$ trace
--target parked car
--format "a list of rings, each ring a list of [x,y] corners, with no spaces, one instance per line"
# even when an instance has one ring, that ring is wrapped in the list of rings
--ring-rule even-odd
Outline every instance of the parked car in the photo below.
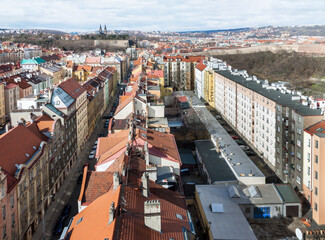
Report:
[[[72,205],[69,204],[65,205],[65,206],[62,211],[61,215],[64,219],[68,218],[69,214],[71,210],[71,206]]]
[[[99,137],[104,137],[104,133],[102,131],[99,135]]]
[[[234,135],[231,135],[231,136],[234,140],[239,139],[239,137]]]
[[[89,153],[91,154],[95,154],[96,152],[96,150],[93,150]]]
[[[189,173],[189,169],[181,169],[180,172],[181,172],[181,176],[185,176],[189,175],[190,171]]]
[[[53,234],[55,235],[59,235],[63,230],[64,226],[64,222],[65,218],[64,219],[61,215],[56,223],[55,228],[54,226]]]
[[[250,150],[247,150],[245,151],[246,155],[251,156],[255,156],[256,155],[254,151]]]
[[[83,178],[83,174],[80,174],[78,178],[77,179],[77,183],[80,184],[82,183]]]
[[[228,129],[227,127],[226,131],[229,133],[232,133],[234,131],[232,129]]]
[[[92,150],[96,150],[97,149],[97,145],[95,144],[92,148]]]
[[[243,141],[239,139],[235,139],[234,141],[239,145],[244,145],[244,142]]]
[[[245,145],[239,145],[239,146],[242,150],[247,151],[251,149],[247,146]]]
[[[90,159],[94,159],[95,155],[96,154],[89,154],[88,158]]]
[[[110,124],[106,123],[104,124],[104,128],[108,128],[108,125]]]

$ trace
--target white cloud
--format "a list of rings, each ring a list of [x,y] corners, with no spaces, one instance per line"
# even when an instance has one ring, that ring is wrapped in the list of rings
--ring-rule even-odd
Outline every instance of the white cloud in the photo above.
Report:
[[[87,0],[31,0],[27,1],[23,0],[1,0],[0,17],[0,27],[25,28],[35,28],[37,27],[55,29],[66,30],[82,29],[87,30],[94,30],[98,29],[99,24],[107,24],[109,29],[163,30],[172,31],[217,29],[243,27],[252,27],[270,25],[290,25],[321,24],[325,23],[325,0],[312,0],[308,1],[302,0],[225,0],[203,0],[199,1],[195,0],[166,0],[162,1],[154,0],[95,0],[91,1]]]

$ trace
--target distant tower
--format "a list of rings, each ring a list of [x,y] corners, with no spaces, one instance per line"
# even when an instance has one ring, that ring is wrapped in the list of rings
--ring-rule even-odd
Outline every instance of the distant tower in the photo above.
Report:
[[[102,34],[103,33],[102,28],[100,23],[99,34]]]
[[[107,30],[106,23],[104,29],[104,34],[107,35]]]

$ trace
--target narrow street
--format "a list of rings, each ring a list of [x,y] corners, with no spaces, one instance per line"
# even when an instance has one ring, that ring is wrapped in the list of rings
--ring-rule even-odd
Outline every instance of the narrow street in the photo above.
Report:
[[[88,159],[88,156],[92,148],[100,133],[104,131],[105,137],[107,133],[107,129],[104,128],[105,119],[101,118],[87,142],[81,153],[78,157],[78,159],[73,166],[64,182],[59,191],[55,194],[55,199],[46,211],[44,221],[44,225],[45,237],[43,237],[43,227],[42,220],[39,224],[34,234],[32,239],[34,240],[51,239],[55,240],[60,239],[60,235],[54,235],[53,230],[58,219],[61,214],[61,212],[66,204],[71,204],[71,210],[69,215],[65,222],[64,227],[68,225],[70,220],[78,213],[78,208],[77,201],[79,196],[80,190],[81,185],[77,183],[77,179],[82,172],[83,166],[85,163],[89,163],[90,170],[94,170],[95,163],[95,159]],[[110,102],[108,106],[103,115],[107,115],[111,111],[113,104],[115,100],[118,96],[118,90],[117,93],[113,99]]]

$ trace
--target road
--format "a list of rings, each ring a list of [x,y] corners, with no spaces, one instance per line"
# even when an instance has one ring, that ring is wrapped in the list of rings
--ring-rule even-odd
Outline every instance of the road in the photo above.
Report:
[[[69,222],[78,212],[77,200],[79,196],[81,184],[77,184],[77,180],[82,171],[84,163],[88,162],[90,166],[90,170],[94,170],[95,159],[89,160],[88,157],[89,153],[91,150],[100,133],[104,131],[106,137],[107,131],[107,127],[105,130],[104,127],[105,119],[101,119],[93,131],[81,153],[79,154],[78,159],[73,166],[64,182],[59,190],[56,194],[54,202],[50,205],[45,214],[44,222],[45,228],[45,236],[43,239],[43,227],[42,220],[39,224],[33,236],[33,240],[49,239],[56,240],[60,238],[60,235],[53,235],[53,230],[55,226],[56,222],[59,218],[63,207],[67,204],[71,204],[71,211],[65,223],[65,227]],[[117,98],[118,92],[105,111],[103,115],[107,115],[110,111],[113,105],[114,101]]]

